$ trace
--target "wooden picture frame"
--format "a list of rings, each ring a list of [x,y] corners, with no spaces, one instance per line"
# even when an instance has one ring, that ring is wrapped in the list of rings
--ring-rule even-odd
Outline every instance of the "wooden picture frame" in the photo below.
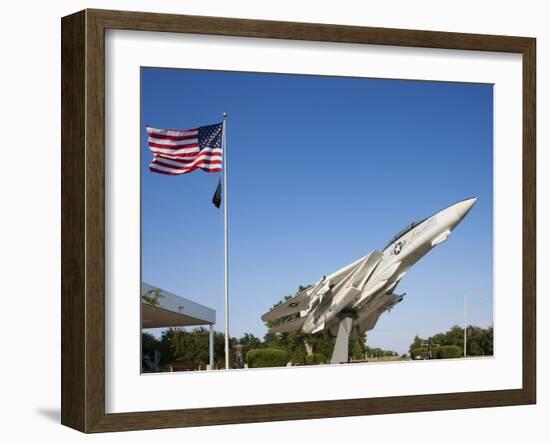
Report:
[[[85,10],[62,18],[62,343],[62,424],[84,432],[97,432],[334,417],[529,404],[536,402],[536,88],[536,42],[533,38],[332,25],[98,10]],[[290,403],[109,414],[105,412],[105,79],[105,29],[154,31],[297,40],[516,53],[522,55],[523,75],[523,322],[522,387],[518,389]]]

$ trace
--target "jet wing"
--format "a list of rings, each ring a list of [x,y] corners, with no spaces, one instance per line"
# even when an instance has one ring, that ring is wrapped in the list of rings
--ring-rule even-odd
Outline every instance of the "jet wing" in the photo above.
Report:
[[[358,288],[364,285],[381,258],[382,254],[376,250],[371,253],[348,265],[334,273],[325,277],[315,285],[307,288],[292,298],[279,305],[263,315],[261,319],[266,322],[271,321],[295,314],[306,309],[310,306],[310,300],[320,292],[328,299],[341,290],[351,279],[351,284],[354,288]]]
[[[292,320],[283,322],[269,329],[269,332],[273,333],[286,332],[299,332],[307,318],[307,316],[303,316],[305,317],[300,317]]]
[[[334,294],[346,287],[352,287],[359,290],[362,290],[368,280],[381,259],[382,255],[381,253],[375,250],[364,257],[360,260],[354,263],[354,267],[349,269],[348,273],[342,278],[339,281],[332,292]]]
[[[362,289],[371,275],[383,256],[381,252],[375,250],[366,256],[364,260],[354,273],[353,281],[351,283],[353,287]]]
[[[310,296],[314,291],[317,286],[313,286],[305,289],[292,298],[287,301],[264,314],[261,318],[264,322],[270,321],[294,314],[306,309],[310,300]]]
[[[329,280],[331,285],[336,286],[341,285],[343,281],[348,280],[352,274],[356,274],[357,270],[367,261],[372,254],[372,253],[359,259],[346,266],[331,274],[325,277],[328,282]]]

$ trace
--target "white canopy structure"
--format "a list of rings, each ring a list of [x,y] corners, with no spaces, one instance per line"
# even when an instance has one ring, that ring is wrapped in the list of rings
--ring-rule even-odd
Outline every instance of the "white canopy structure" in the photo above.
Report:
[[[215,310],[169,292],[160,288],[144,282],[141,285],[142,312],[141,316],[143,329],[171,327],[208,325],[210,334],[209,345],[209,359],[210,367],[213,367],[214,360],[213,343],[213,326],[216,322],[216,314]]]

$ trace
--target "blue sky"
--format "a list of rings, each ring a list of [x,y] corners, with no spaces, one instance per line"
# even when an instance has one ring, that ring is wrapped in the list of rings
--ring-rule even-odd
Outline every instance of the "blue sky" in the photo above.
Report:
[[[427,336],[463,323],[463,297],[467,294],[469,323],[486,326],[493,322],[492,263],[493,235],[492,193],[493,189],[493,85],[439,82],[142,68],[142,122],[141,129],[142,205],[142,276],[145,281],[216,309],[218,319],[217,330],[223,330],[223,260],[222,211],[210,203],[219,177],[202,171],[175,177],[151,173],[147,167],[151,158],[144,125],[183,129],[220,122],[224,111],[228,113],[227,145],[229,173],[230,335],[239,337],[246,331],[262,337],[267,331],[259,317],[283,296],[295,292],[299,284],[307,285],[376,249],[380,250],[406,223],[428,216],[454,202],[477,195],[477,204],[447,241],[420,260],[400,283],[397,292],[408,292],[403,302],[382,317],[373,331],[368,333],[368,345],[406,352],[415,334]]]

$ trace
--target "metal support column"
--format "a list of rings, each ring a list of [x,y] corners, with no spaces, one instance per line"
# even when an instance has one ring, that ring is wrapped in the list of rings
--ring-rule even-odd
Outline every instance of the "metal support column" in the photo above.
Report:
[[[209,360],[210,370],[214,369],[214,335],[213,326],[211,323],[209,326]]]
[[[354,317],[351,315],[344,315],[339,324],[338,333],[336,339],[336,341],[331,360],[331,364],[345,363],[348,362],[349,342],[349,337],[352,330],[352,325]]]

